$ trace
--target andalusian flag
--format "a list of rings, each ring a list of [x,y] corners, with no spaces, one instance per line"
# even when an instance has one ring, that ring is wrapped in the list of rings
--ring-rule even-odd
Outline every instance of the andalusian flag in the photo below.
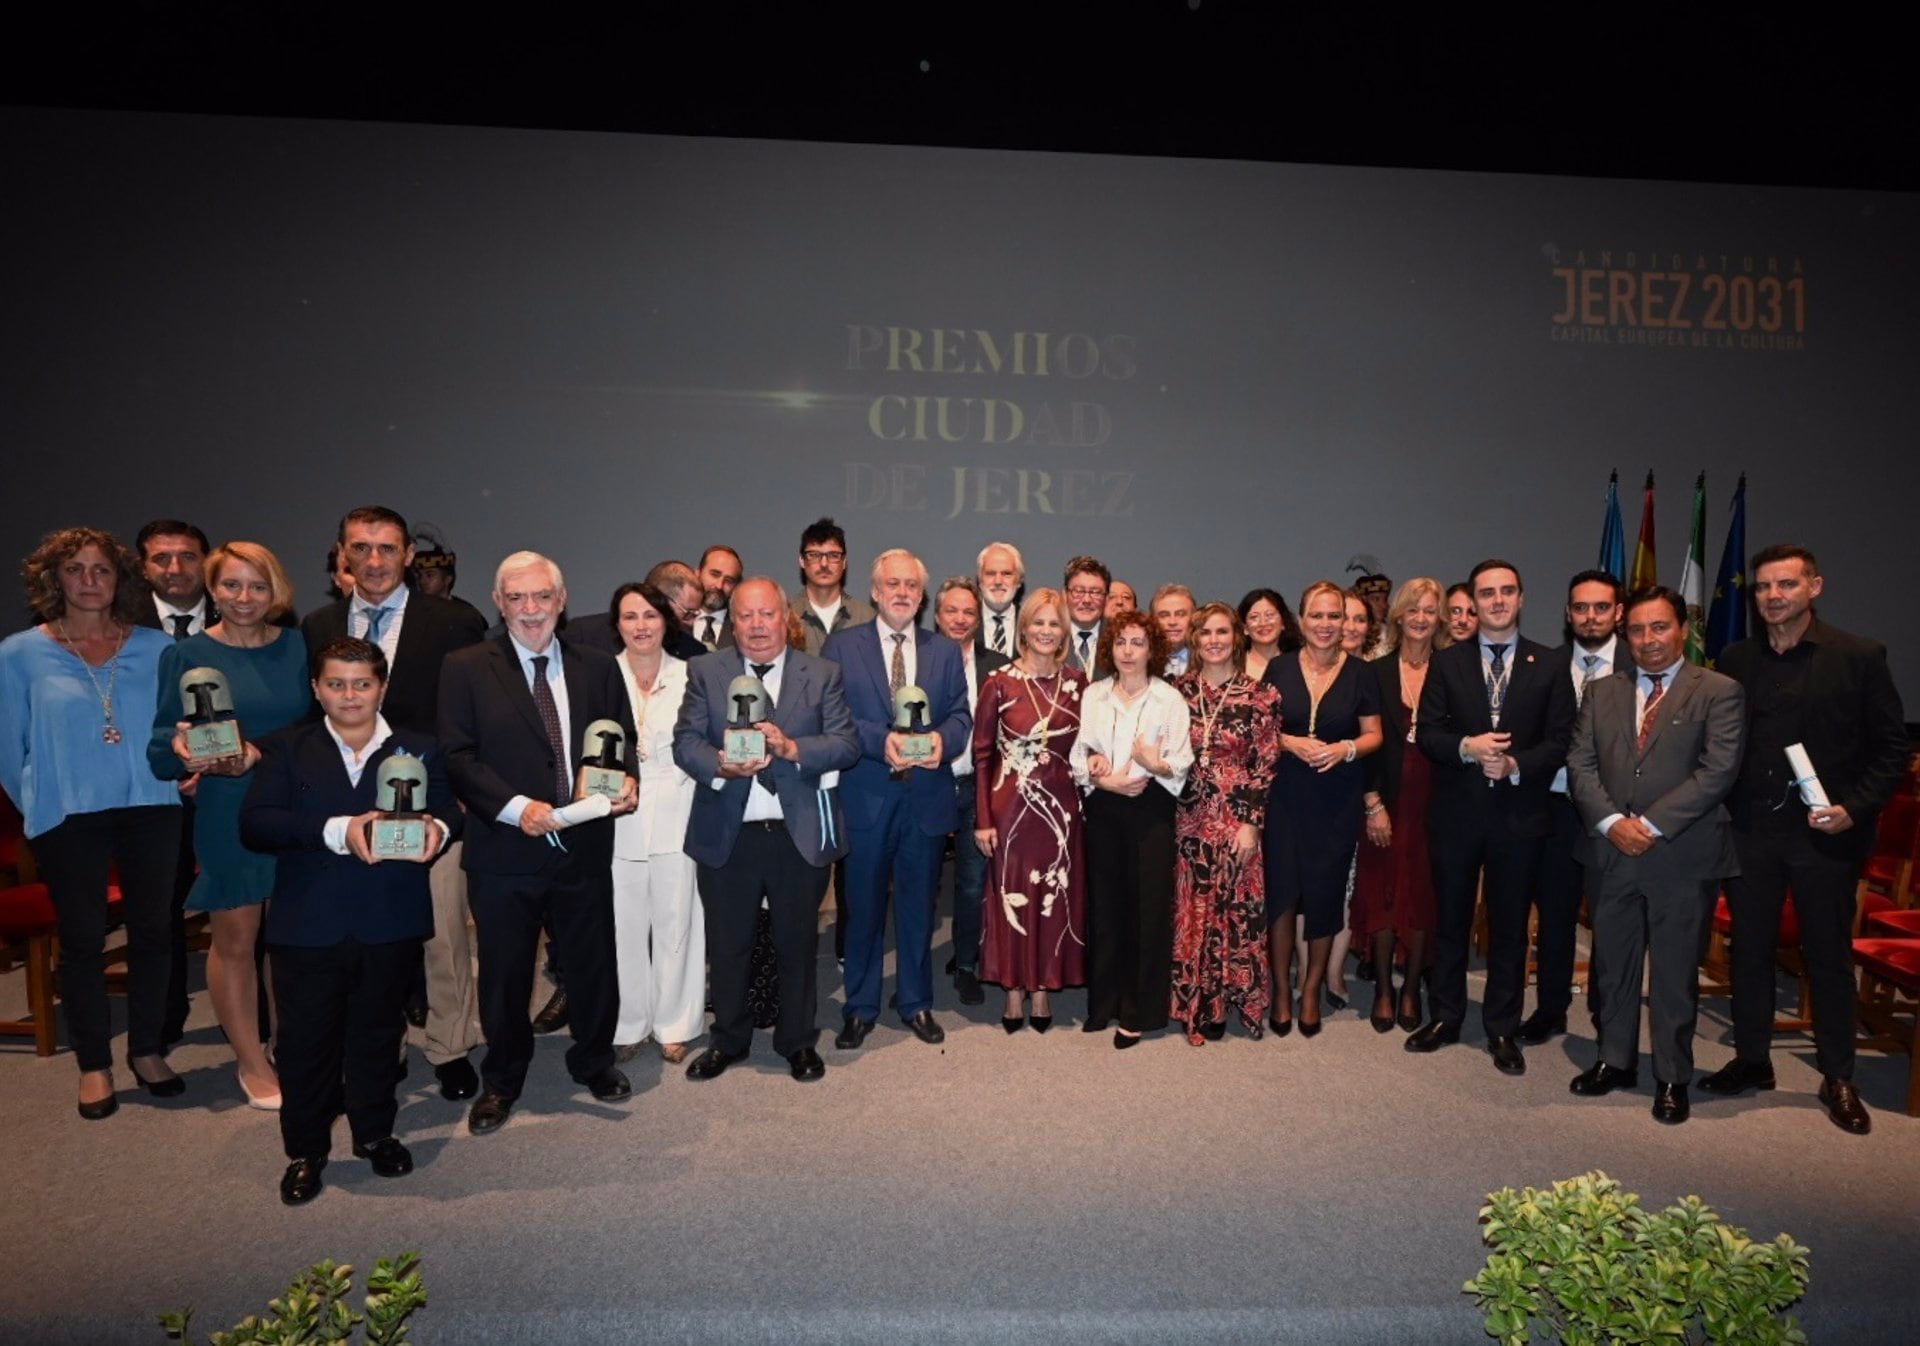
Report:
[[[1686,660],[1696,664],[1705,664],[1705,595],[1704,562],[1705,478],[1703,470],[1697,478],[1692,507],[1689,546],[1679,586],[1687,605],[1688,631],[1685,650]]]
[[[1625,572],[1624,534],[1618,496],[1618,474],[1616,470],[1611,473],[1607,490],[1605,517],[1597,567],[1613,575],[1615,579],[1624,582]]]
[[[1645,482],[1642,518],[1627,587],[1630,594],[1657,584],[1656,571],[1654,474],[1650,469]]]
[[[1708,665],[1712,666],[1726,646],[1746,638],[1748,629],[1748,578],[1745,572],[1745,477],[1741,474],[1733,501],[1729,526],[1709,611],[1705,648]]]

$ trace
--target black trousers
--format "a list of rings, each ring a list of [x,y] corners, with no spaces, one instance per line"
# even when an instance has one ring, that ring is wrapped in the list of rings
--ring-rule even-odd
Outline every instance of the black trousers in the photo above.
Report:
[[[1725,881],[1732,924],[1731,975],[1736,1057],[1756,1064],[1769,1060],[1776,1003],[1775,973],[1780,917],[1790,887],[1800,927],[1801,953],[1809,981],[1817,1063],[1824,1076],[1851,1080],[1855,1058],[1857,988],[1851,955],[1859,864],[1851,859],[1832,859],[1817,852],[1801,811],[1795,810],[1802,823],[1797,831],[1734,832],[1735,846],[1742,873]]]
[[[1164,1028],[1169,1016],[1175,853],[1173,796],[1151,781],[1138,797],[1129,797],[1096,788],[1085,800],[1088,913],[1088,1020],[1098,1023],[1110,1020],[1133,1033]]]
[[[1435,881],[1437,912],[1434,961],[1430,982],[1432,1018],[1457,1025],[1464,1021],[1467,1008],[1467,975],[1476,890],[1482,875],[1491,933],[1482,1019],[1487,1036],[1510,1036],[1517,1030],[1523,1009],[1527,954],[1527,918],[1545,839],[1515,835],[1497,812],[1463,830],[1434,826],[1430,834],[1430,858]]]
[[[530,1009],[536,957],[544,923],[550,923],[554,943],[564,956],[572,1043],[566,1057],[568,1073],[581,1082],[613,1065],[613,1037],[619,1010],[610,867],[607,861],[591,862],[555,848],[546,866],[528,874],[497,874],[468,869],[468,900],[477,935],[479,1012],[488,1047],[480,1072],[486,1088],[517,1099],[535,1051]]]
[[[829,869],[806,863],[782,823],[745,823],[727,863],[722,867],[696,866],[707,937],[710,995],[714,1012],[711,1045],[728,1053],[742,1053],[751,1046],[753,1022],[747,996],[757,914],[764,896],[769,911],[778,970],[779,1014],[773,1032],[773,1046],[783,1057],[814,1045],[817,1039],[817,913],[825,892]]]
[[[369,1145],[393,1134],[397,1112],[395,1066],[405,1032],[404,1005],[413,968],[419,963],[423,940],[413,939],[367,945],[353,940],[330,946],[271,945],[274,999],[280,1016],[275,1061],[283,1099],[278,1119],[287,1158],[325,1160],[330,1152],[332,1120],[344,1109],[354,1144]]]
[[[1579,913],[1586,886],[1585,867],[1578,857],[1584,853],[1587,837],[1579,821],[1577,810],[1567,795],[1552,796],[1553,831],[1543,847],[1533,905],[1537,913],[1536,953],[1537,973],[1536,1009],[1547,1014],[1565,1015],[1570,1006]]]
[[[190,1008],[188,988],[188,943],[185,925],[185,902],[196,878],[197,865],[193,842],[195,811],[193,798],[183,796],[180,811],[179,841],[169,922],[170,944],[167,994],[162,1033],[163,1044],[170,1046],[182,1039]],[[270,1036],[270,1029],[262,1029],[262,1040]]]
[[[168,928],[179,840],[179,809],[171,805],[151,805],[72,815],[32,840],[31,848],[55,906],[60,944],[58,982],[69,1034],[81,1072],[111,1068],[110,1018],[104,963],[109,872],[117,867],[126,940],[128,1056],[147,1056],[162,1052],[170,951]]]

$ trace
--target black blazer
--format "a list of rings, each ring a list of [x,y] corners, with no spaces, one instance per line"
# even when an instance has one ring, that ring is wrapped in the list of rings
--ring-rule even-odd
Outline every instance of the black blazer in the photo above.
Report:
[[[462,865],[469,872],[532,873],[542,869],[556,852],[545,837],[532,837],[496,819],[515,795],[555,804],[554,759],[532,693],[509,637],[503,636],[454,652],[444,663],[439,694],[439,740],[445,750],[455,795],[470,809]],[[617,663],[601,651],[579,648],[556,636],[550,650],[560,653],[568,698],[569,723],[562,726],[570,760],[577,764],[583,732],[591,720],[615,720],[626,732],[626,771],[638,773],[631,702]],[[612,860],[613,820],[605,818],[573,827],[559,834],[568,852],[587,863],[609,868]]]
[[[254,769],[240,815],[241,839],[250,850],[278,855],[275,883],[266,918],[267,942],[309,947],[332,946],[350,938],[370,945],[429,936],[434,928],[427,865],[408,862],[364,863],[350,855],[340,856],[324,846],[323,829],[331,817],[359,815],[375,807],[379,767],[399,749],[422,759],[429,775],[425,811],[448,826],[450,841],[459,837],[464,820],[452,793],[444,756],[431,737],[397,729],[371,758],[357,785],[351,784],[338,747],[322,723],[305,723],[287,727],[259,740],[261,759]]]
[[[150,595],[145,603],[141,603],[136,624],[172,634],[161,622],[157,609]],[[219,621],[219,616],[212,603],[210,595],[204,592],[197,606],[201,617],[203,629]]]
[[[1404,704],[1397,652],[1390,652],[1366,663],[1365,671],[1375,678],[1379,694],[1384,741],[1379,749],[1362,760],[1364,789],[1379,794],[1384,805],[1390,809],[1396,804],[1402,777],[1403,755],[1407,748],[1408,714]]]
[[[438,696],[442,665],[449,654],[480,642],[486,627],[477,610],[465,602],[435,598],[410,589],[381,713],[392,727],[432,736],[437,732]],[[310,612],[300,625],[311,658],[328,642],[348,635],[349,599],[343,599]]]
[[[1551,833],[1550,785],[1567,756],[1575,721],[1575,696],[1565,667],[1548,647],[1519,636],[1514,642],[1500,728],[1511,736],[1510,752],[1519,767],[1519,784],[1501,780],[1490,785],[1477,763],[1463,762],[1458,751],[1463,738],[1488,732],[1492,726],[1478,638],[1452,646],[1433,655],[1419,708],[1418,745],[1434,764],[1434,788],[1429,810],[1430,825],[1440,828],[1472,828],[1503,823],[1516,836],[1542,837]]]
[[[1894,793],[1905,770],[1908,742],[1900,697],[1889,670],[1884,646],[1814,619],[1804,639],[1814,648],[1805,686],[1804,744],[1832,803],[1846,808],[1855,825],[1837,836],[1808,831],[1815,850],[1832,858],[1862,859],[1871,851],[1878,816]],[[1765,658],[1765,632],[1724,648],[1715,668],[1740,683],[1747,693],[1749,716]],[[1779,801],[1751,799],[1742,782],[1728,803],[1736,830],[1750,831],[1755,810],[1769,809]]]

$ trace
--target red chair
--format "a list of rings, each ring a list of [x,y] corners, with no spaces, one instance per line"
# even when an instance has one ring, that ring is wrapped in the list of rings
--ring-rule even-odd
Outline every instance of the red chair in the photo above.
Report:
[[[1873,850],[1863,870],[1861,882],[1862,888],[1888,898],[1895,906],[1906,908],[1915,905],[1915,874],[1920,868],[1920,799],[1908,794],[1893,797],[1878,819]]]
[[[16,960],[25,965],[28,1015],[21,1019],[0,1021],[0,1038],[28,1038],[34,1042],[36,1056],[51,1056],[57,1051],[57,1035],[55,970],[57,966],[58,948],[56,915],[45,883],[28,883],[0,889],[0,971],[10,971]],[[109,929],[121,922],[119,889],[110,888],[107,916]],[[123,949],[108,950],[107,958],[110,964],[124,957]]]
[[[1920,909],[1895,910],[1876,912],[1866,917],[1863,923],[1865,934],[1869,936],[1897,938],[1920,938]]]
[[[1861,1025],[1870,1033],[1860,1039],[1860,1046],[1905,1052],[1910,1058],[1907,1115],[1920,1117],[1920,1052],[1915,1049],[1920,1036],[1920,938],[1864,938],[1853,941],[1853,959],[1862,979],[1858,1012]]]
[[[1777,1034],[1809,1032],[1812,1028],[1810,983],[1800,951],[1800,927],[1791,892],[1783,903],[1776,957],[1778,965],[1797,980],[1797,1009],[1791,1016],[1776,1017],[1772,1031]],[[1701,966],[1700,994],[1730,994],[1730,961],[1725,947],[1733,929],[1728,897],[1723,893],[1716,903],[1708,949]],[[1896,909],[1891,898],[1871,890],[1863,880],[1858,889],[1853,929],[1856,938],[1870,920]]]

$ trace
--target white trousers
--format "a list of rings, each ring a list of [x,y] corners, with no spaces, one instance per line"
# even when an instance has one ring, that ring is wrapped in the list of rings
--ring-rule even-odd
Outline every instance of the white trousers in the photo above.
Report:
[[[430,1064],[438,1066],[464,1057],[483,1040],[478,1021],[477,993],[465,874],[461,867],[463,842],[453,841],[432,867],[429,878],[435,931],[424,947],[428,1012],[425,1029],[416,1036]]]
[[[635,1045],[652,1036],[661,1043],[687,1043],[705,1031],[705,931],[694,862],[682,853],[670,853],[639,861],[615,858],[611,864],[620,1006],[614,1037],[616,1045]]]

